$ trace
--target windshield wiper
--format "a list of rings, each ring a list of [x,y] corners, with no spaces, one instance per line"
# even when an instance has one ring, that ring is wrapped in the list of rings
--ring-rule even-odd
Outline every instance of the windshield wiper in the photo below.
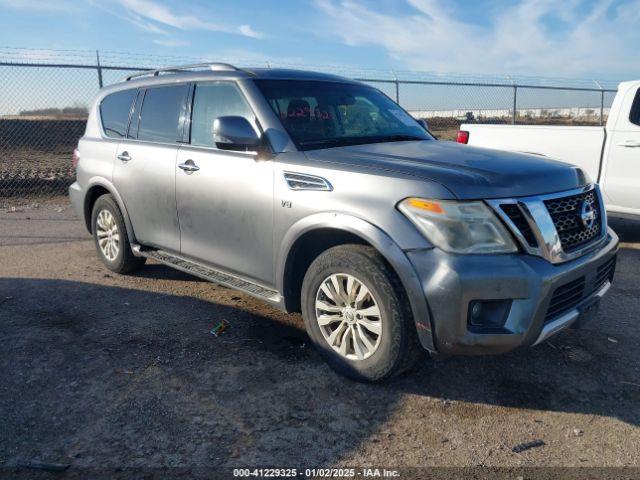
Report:
[[[345,137],[343,138],[335,138],[319,139],[303,141],[297,142],[302,146],[308,146],[312,145],[323,146],[334,146],[332,147],[341,146],[353,145],[362,142],[360,141],[365,140],[369,137]]]
[[[361,144],[380,143],[402,141],[417,141],[428,140],[428,138],[421,137],[413,135],[401,134],[394,135],[367,136],[359,137],[353,137],[347,138],[343,145],[354,145]]]
[[[398,135],[378,136],[346,137],[340,138],[315,139],[315,140],[300,141],[299,144],[305,147],[313,146],[322,147],[330,147],[351,146],[361,144],[378,143],[398,141],[419,141],[428,140],[428,138],[412,135],[396,134]]]
[[[393,135],[381,137],[380,138],[386,141],[419,141],[428,140],[428,138],[411,135],[407,135],[400,134],[396,135]]]
[[[298,143],[303,146],[316,145],[321,145],[332,144],[340,141],[342,139],[329,138],[327,139],[317,139],[313,140],[299,141]]]

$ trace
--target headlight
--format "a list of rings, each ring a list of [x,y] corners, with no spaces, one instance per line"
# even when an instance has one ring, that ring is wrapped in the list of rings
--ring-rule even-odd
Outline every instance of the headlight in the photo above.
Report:
[[[441,249],[451,253],[470,254],[511,253],[517,251],[517,247],[509,233],[493,212],[483,202],[477,201],[465,202],[419,199],[421,198],[408,198],[401,202],[398,207],[428,240]]]

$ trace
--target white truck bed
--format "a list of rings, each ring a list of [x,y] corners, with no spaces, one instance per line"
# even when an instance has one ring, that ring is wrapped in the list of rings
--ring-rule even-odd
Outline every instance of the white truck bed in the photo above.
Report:
[[[576,126],[548,126],[514,125],[464,124],[459,129],[469,132],[469,145],[475,145],[490,148],[542,155],[561,160],[581,167],[593,179],[598,179],[601,156],[606,133],[604,127]]]

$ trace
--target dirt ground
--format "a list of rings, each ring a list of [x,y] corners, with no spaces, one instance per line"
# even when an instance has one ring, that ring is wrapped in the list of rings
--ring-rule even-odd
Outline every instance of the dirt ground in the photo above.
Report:
[[[615,282],[602,304],[598,318],[582,330],[569,330],[534,348],[495,357],[431,358],[407,375],[381,386],[358,384],[334,374],[309,345],[300,316],[283,314],[252,298],[151,262],[136,275],[120,276],[108,272],[97,259],[91,239],[67,204],[46,203],[0,210],[0,326],[2,330],[0,357],[0,472],[18,474],[20,465],[36,461],[71,465],[59,478],[105,469],[112,472],[160,468],[185,473],[233,467],[278,467],[305,468],[339,466],[364,467],[634,467],[625,479],[640,473],[640,222],[611,221],[623,240]],[[544,445],[514,454],[512,446],[540,439]],[[224,318],[231,326],[217,339],[209,331]],[[601,476],[616,476],[621,470],[601,470]]]
[[[0,167],[0,174],[5,175],[15,174],[26,171],[54,171],[64,169],[72,169],[72,152],[65,151],[59,152],[49,152],[26,149],[14,149],[3,154],[3,161]]]

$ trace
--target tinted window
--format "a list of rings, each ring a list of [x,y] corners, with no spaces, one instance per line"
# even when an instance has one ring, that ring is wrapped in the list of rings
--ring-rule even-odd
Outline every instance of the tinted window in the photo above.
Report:
[[[630,117],[630,121],[636,125],[640,125],[640,88],[636,93],[636,95],[631,108]]]
[[[231,83],[218,82],[197,84],[195,89],[191,125],[191,145],[214,146],[212,129],[214,120],[222,116],[241,116],[246,118],[253,124],[254,116],[249,106],[236,86]]]
[[[370,143],[416,140],[428,140],[432,138],[407,112],[378,90],[364,85],[333,82],[285,80],[256,80],[255,83],[264,95],[274,111],[280,118],[284,127],[298,147],[303,150]]]
[[[100,114],[104,131],[108,137],[117,138],[123,138],[126,134],[131,106],[137,90],[127,90],[108,95],[102,101],[100,105]]]
[[[180,118],[188,89],[187,85],[178,85],[176,86],[155,87],[147,89],[143,102],[140,118],[138,132],[138,139],[143,140],[161,142],[175,142],[181,138],[180,125]]]

